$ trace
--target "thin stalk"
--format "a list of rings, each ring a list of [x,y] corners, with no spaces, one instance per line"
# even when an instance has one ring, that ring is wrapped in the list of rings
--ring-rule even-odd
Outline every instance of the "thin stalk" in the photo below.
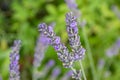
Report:
[[[79,60],[82,72],[84,80],[87,80],[84,70],[82,63],[82,62],[83,61]]]
[[[85,43],[87,49],[88,55],[87,53],[88,57],[89,61],[90,61],[90,65],[92,72],[93,80],[98,80],[96,74],[94,63],[91,50],[90,47],[88,39],[86,34],[85,31],[84,27],[82,27],[83,35]]]

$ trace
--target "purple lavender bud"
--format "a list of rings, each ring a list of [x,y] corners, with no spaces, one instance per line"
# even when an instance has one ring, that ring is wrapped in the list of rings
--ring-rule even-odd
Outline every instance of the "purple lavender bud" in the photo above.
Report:
[[[66,15],[66,21],[67,25],[65,26],[67,26],[67,30],[69,38],[69,42],[73,52],[73,56],[75,61],[78,60],[82,59],[83,58],[85,53],[85,50],[86,49],[82,48],[80,41],[80,36],[79,38],[78,34],[77,21],[75,16],[73,16],[72,12],[68,13]]]
[[[14,44],[12,48],[12,52],[10,54],[10,66],[9,64],[10,72],[10,78],[9,76],[10,80],[20,80],[20,76],[19,67],[19,52],[21,45],[21,41],[20,40],[16,40],[15,39]]]
[[[51,67],[55,64],[54,60],[50,60],[47,64],[46,66]]]
[[[48,32],[51,33],[53,33],[53,27],[51,26],[48,27]]]
[[[40,32],[48,37],[53,37],[55,35],[53,31],[53,27],[52,26],[48,26],[44,23],[40,24],[38,27]],[[44,27],[43,28],[43,26],[44,26]]]
[[[76,53],[72,54],[74,55],[74,60],[77,61],[75,60],[79,60],[83,59],[83,57],[85,54],[85,49],[84,48],[80,48],[77,52],[76,50]]]
[[[51,39],[42,34],[41,34],[38,39],[38,42],[46,46],[47,46],[51,43]]]
[[[77,80],[82,80],[80,79],[82,76],[81,70],[80,72],[79,70],[74,72],[73,70],[72,77],[73,78]]]
[[[72,76],[73,71],[71,70],[67,72],[67,76]]]
[[[39,24],[39,28],[38,26],[39,30],[46,30],[47,29],[46,25],[47,26],[44,22],[43,24]]]
[[[54,40],[55,45],[56,44],[60,44],[60,37],[56,37]]]
[[[53,71],[52,74],[52,78],[53,76],[54,80],[56,80],[56,79],[60,73],[61,72],[60,68],[56,67]]]

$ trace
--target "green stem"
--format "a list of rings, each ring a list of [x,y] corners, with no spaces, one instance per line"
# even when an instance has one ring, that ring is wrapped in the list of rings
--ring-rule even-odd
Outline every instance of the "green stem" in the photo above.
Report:
[[[87,80],[86,77],[84,70],[82,63],[82,62],[83,61],[79,60],[82,72],[84,80]]]
[[[88,39],[86,35],[86,33],[84,27],[82,27],[83,34],[85,43],[87,49],[88,55],[87,53],[88,57],[88,58],[90,62],[90,66],[92,71],[92,75],[94,80],[99,80],[95,77],[98,77],[96,75],[95,66],[94,68],[94,63],[91,50],[90,47]]]

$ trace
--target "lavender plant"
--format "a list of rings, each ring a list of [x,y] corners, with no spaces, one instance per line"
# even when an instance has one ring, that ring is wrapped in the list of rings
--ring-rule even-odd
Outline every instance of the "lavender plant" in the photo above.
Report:
[[[80,41],[80,36],[78,35],[78,31],[76,18],[77,17],[73,16],[72,12],[67,14],[66,15],[66,20],[67,26],[66,24],[67,28],[67,29],[69,40],[70,45],[72,49],[73,54],[74,58],[73,56],[74,60],[74,61],[79,60],[80,60],[84,57],[85,53],[85,49],[83,48],[82,47]]]
[[[20,76],[19,67],[19,52],[21,45],[21,41],[20,40],[16,40],[15,39],[14,44],[12,48],[12,50],[10,54],[10,63],[9,67],[10,73],[9,80],[20,80]]]
[[[61,62],[62,60],[64,67],[69,68],[71,67],[73,62],[73,58],[71,54],[69,54],[69,52],[65,45],[62,43],[61,44],[60,37],[56,36],[54,32],[53,31],[52,27],[50,26],[48,26],[44,23],[43,23],[39,25],[39,31],[45,35],[50,39],[50,43],[54,48],[57,52],[57,54]]]
[[[44,58],[44,55],[47,48],[50,42],[48,41],[50,41],[49,38],[47,38],[44,34],[40,34],[37,41],[35,51],[33,65],[33,80],[37,80],[36,74],[37,75],[39,71],[38,72],[38,67],[40,67],[41,63]],[[50,26],[51,24],[54,28],[55,23],[51,23]]]
[[[36,45],[34,57],[34,59],[33,63],[34,67],[39,67],[41,63],[42,59],[43,60],[45,52],[48,46],[49,42],[49,40],[45,35],[41,34],[42,35],[39,35]]]
[[[96,70],[95,72],[94,62],[92,56],[92,54],[89,43],[87,36],[85,32],[84,26],[86,25],[86,20],[81,20],[83,21],[80,20],[81,14],[79,10],[77,5],[76,0],[65,0],[66,4],[67,4],[69,9],[70,9],[70,12],[71,10],[76,17],[77,17],[77,21],[81,28],[82,28],[83,33],[84,37],[83,35],[84,39],[88,53],[88,57],[90,62],[90,66],[92,71],[92,75],[94,79],[94,80],[98,80],[96,76]],[[81,66],[82,66],[82,65],[81,64]]]
[[[64,67],[67,68],[71,68],[77,76],[76,70],[74,70],[73,66],[73,62],[79,60],[81,60],[83,58],[85,51],[84,47],[83,49],[80,43],[80,39],[78,35],[78,31],[77,24],[75,16],[74,17],[72,13],[67,13],[66,17],[67,29],[69,37],[70,44],[72,48],[72,52],[70,53],[66,46],[62,43],[61,42],[60,37],[56,36],[56,34],[54,32],[52,27],[50,26],[48,26],[44,23],[40,24],[38,28],[39,28],[40,33],[45,35],[50,39],[50,43],[54,48],[57,52],[58,57],[60,61],[62,61]],[[84,74],[84,79],[86,79],[85,76]],[[83,71],[83,67],[81,67],[82,69]]]

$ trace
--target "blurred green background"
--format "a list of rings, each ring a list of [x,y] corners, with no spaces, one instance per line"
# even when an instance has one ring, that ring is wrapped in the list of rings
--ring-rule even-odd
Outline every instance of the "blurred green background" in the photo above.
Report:
[[[22,47],[20,53],[20,64],[21,80],[32,80],[32,64],[34,56],[34,52],[37,38],[38,38],[39,33],[37,28],[38,24],[42,22],[47,22],[45,23],[50,24],[53,22],[56,24],[54,28],[55,31],[57,35],[61,37],[63,43],[67,45],[69,45],[68,41],[68,37],[66,31],[65,14],[70,11],[67,6],[64,0],[0,0],[0,74],[3,78],[3,80],[8,80],[9,74],[9,60],[10,48],[12,45],[14,40],[17,39],[21,39],[22,41]],[[106,50],[114,44],[120,35],[120,19],[113,9],[113,6],[118,8],[120,11],[120,0],[77,0],[78,7],[82,14],[81,19],[85,19],[87,23],[85,27],[85,29],[87,36],[89,40],[90,47],[92,51],[93,58],[95,65],[95,69],[97,74],[100,78],[100,80],[120,80],[120,54],[117,55],[110,58],[106,56]],[[47,53],[46,51],[45,57],[42,63],[42,68],[48,60],[52,59],[56,61],[56,65],[61,67],[63,73],[62,74],[69,69],[66,69],[62,67],[62,63],[58,60],[56,53],[52,47],[49,47]],[[88,80],[93,80],[92,74],[91,73],[90,64],[87,56],[87,52],[86,51],[86,55],[83,61],[83,63],[86,75]],[[79,34],[81,38],[81,42],[84,48],[85,48],[85,42],[83,38],[83,34],[81,29],[78,25],[79,29]],[[102,58],[105,63],[103,68],[99,70],[98,67],[98,63]],[[120,53],[120,49],[119,48],[119,53]],[[117,13],[118,14],[120,15],[120,13]]]

